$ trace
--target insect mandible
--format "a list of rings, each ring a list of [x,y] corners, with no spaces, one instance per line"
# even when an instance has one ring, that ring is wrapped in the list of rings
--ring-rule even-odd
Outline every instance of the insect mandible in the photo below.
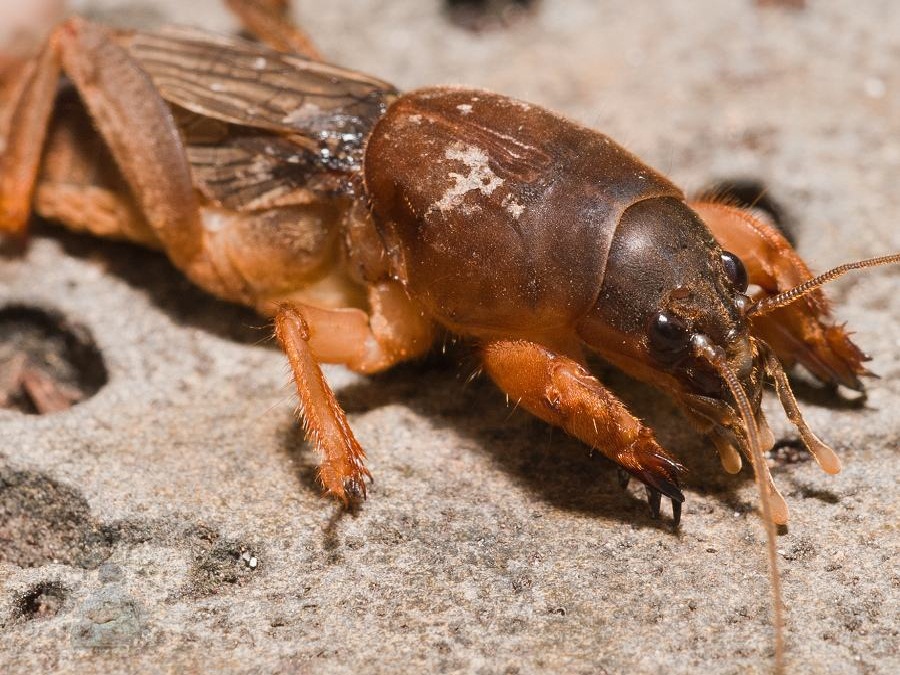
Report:
[[[585,354],[594,353],[632,375],[669,392],[717,449],[727,472],[740,470],[742,452],[757,470],[766,522],[787,522],[787,510],[760,455],[773,442],[760,408],[763,384],[773,379],[783,406],[820,465],[831,474],[840,469],[837,457],[804,424],[781,366],[802,363],[822,381],[859,388],[865,357],[832,320],[819,286],[844,269],[815,278],[781,235],[750,211],[714,202],[687,202],[681,190],[607,137],[535,106],[484,91],[436,87],[402,94],[384,81],[323,63],[303,34],[261,3],[233,2],[249,29],[270,46],[180,28],[154,33],[113,31],[76,19],[61,25],[8,89],[9,103],[4,108],[6,148],[0,164],[0,229],[21,234],[32,211],[76,229],[161,248],[194,283],[219,297],[244,304],[272,317],[295,378],[308,436],[322,456],[318,475],[327,492],[346,502],[366,497],[365,457],[318,365],[337,362],[359,372],[376,372],[426,353],[444,330],[476,343],[487,374],[519,405],[595,448],[646,485],[652,511],[658,515],[662,495],[671,499],[676,526],[684,497],[678,485],[682,466],[587,368]],[[889,256],[855,266],[898,261]],[[61,71],[73,86],[59,90]]]

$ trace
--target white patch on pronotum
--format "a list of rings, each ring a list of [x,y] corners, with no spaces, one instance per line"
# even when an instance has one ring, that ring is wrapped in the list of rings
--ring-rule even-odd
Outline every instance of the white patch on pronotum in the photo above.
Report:
[[[464,115],[467,115],[471,113],[473,109],[472,105],[468,104],[461,104],[455,107]]]
[[[516,219],[520,217],[526,208],[518,203],[512,196],[512,194],[508,194],[503,200],[502,204],[507,211],[511,215]]]
[[[429,210],[438,210],[444,213],[463,206],[464,197],[469,191],[477,190],[486,196],[492,194],[504,181],[493,173],[488,163],[488,156],[485,151],[480,148],[457,141],[447,148],[445,155],[445,159],[460,161],[464,163],[468,170],[467,174],[450,172],[447,176],[455,182],[445,192],[439,201],[434,204]],[[471,211],[473,207],[467,207],[462,210],[467,213]]]

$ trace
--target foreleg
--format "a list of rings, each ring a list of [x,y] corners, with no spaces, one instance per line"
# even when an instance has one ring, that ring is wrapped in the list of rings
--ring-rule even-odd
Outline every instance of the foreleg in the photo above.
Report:
[[[816,290],[792,304],[752,318],[752,332],[771,347],[787,368],[799,362],[821,381],[830,384],[841,384],[857,390],[863,389],[859,377],[870,373],[862,364],[869,358],[850,340],[844,326],[832,324],[829,304],[821,290]],[[737,255],[745,265],[750,283],[762,289],[753,299],[775,295],[812,278],[812,273],[790,244],[779,231],[749,210],[711,202],[695,202],[690,205],[699,214],[723,248]]]
[[[654,515],[659,513],[659,497],[662,493],[672,500],[674,521],[678,523],[684,497],[678,486],[678,475],[684,468],[658,445],[651,430],[629,412],[623,403],[584,368],[571,358],[559,355],[544,346],[526,341],[497,340],[486,344],[481,349],[485,369],[495,382],[514,402],[548,423],[558,426],[597,450],[648,486],[648,494]]]

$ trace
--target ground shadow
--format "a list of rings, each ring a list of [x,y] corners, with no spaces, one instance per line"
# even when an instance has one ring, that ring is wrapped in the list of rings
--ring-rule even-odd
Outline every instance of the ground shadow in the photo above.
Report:
[[[485,375],[469,380],[470,367],[458,364],[473,362],[463,348],[450,355],[435,355],[421,362],[401,365],[387,372],[367,377],[338,390],[337,397],[349,415],[361,414],[386,405],[401,404],[429,421],[434,428],[451,427],[471,440],[471,444],[542,499],[558,508],[645,527],[671,528],[669,505],[663,504],[663,518],[655,521],[650,515],[643,488],[633,479],[627,491],[621,488],[616,466],[596,452],[592,453],[583,444],[521,410],[514,410],[507,405],[504,396]],[[633,411],[653,425],[663,446],[672,448],[689,469],[683,484],[690,491],[712,495],[737,512],[755,509],[752,503],[744,504],[735,492],[753,476],[749,473],[737,477],[724,474],[712,447],[692,431],[671,401],[661,393],[633,381],[612,369],[599,367],[601,378],[618,392]],[[315,455],[305,442],[298,424],[285,431],[284,449],[298,468],[298,479],[303,487],[320,495],[322,489],[315,481]]]
[[[812,380],[811,376],[794,372],[789,375],[791,388],[799,402],[835,410],[865,410],[867,402],[866,392],[857,392],[840,388],[836,386],[823,385]]]

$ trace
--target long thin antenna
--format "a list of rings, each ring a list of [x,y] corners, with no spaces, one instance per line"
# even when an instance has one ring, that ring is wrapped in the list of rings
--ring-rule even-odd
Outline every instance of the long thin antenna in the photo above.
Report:
[[[773,598],[773,618],[775,637],[775,672],[779,674],[784,673],[784,651],[782,597],[777,555],[775,524],[776,517],[779,522],[786,521],[787,509],[783,499],[774,487],[764,459],[754,414],[748,398],[736,375],[728,366],[724,351],[719,347],[713,345],[704,335],[694,335],[693,342],[695,352],[710,363],[718,372],[732,393],[746,432],[760,500],[762,515],[767,537],[770,578]],[[777,496],[780,501],[776,514],[770,501],[770,496]]]
[[[752,305],[747,311],[746,316],[751,316],[755,314],[765,314],[779,307],[790,304],[811,291],[853,270],[872,267],[900,262],[900,253],[896,253],[840,265],[791,289],[771,297],[761,299]]]

